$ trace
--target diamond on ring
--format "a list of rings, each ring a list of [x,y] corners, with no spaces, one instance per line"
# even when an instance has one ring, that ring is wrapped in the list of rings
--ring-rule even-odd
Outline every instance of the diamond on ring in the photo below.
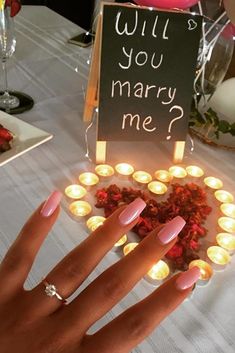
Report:
[[[48,296],[52,297],[56,295],[57,291],[55,286],[51,284],[47,284],[46,286],[45,284],[45,292]]]
[[[50,284],[46,281],[44,279],[43,283],[45,287],[45,291],[46,295],[52,298],[54,296],[65,304],[67,303],[67,300],[62,297],[57,291],[57,289],[55,285],[51,284]]]

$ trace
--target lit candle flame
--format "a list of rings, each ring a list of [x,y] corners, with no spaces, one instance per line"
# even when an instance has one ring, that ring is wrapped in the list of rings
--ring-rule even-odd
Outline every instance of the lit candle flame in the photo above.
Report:
[[[148,183],[148,188],[152,193],[160,195],[165,194],[167,192],[167,188],[166,185],[161,182],[155,181]]]
[[[148,173],[144,171],[136,171],[133,175],[133,179],[137,182],[143,184],[147,184],[152,181],[152,176]]]
[[[134,170],[133,166],[127,163],[120,163],[115,166],[115,170],[120,174],[126,176],[131,176],[129,175],[133,174]]]
[[[187,176],[187,174],[186,170],[182,167],[178,166],[173,166],[169,168],[169,171],[173,177],[179,178],[183,178]]]
[[[154,280],[164,280],[169,275],[170,271],[169,267],[166,262],[165,262],[161,260],[160,261],[153,265],[151,269],[148,271],[147,276]]]
[[[220,265],[225,265],[229,263],[231,259],[231,258],[228,252],[224,249],[218,246],[212,246],[207,249],[207,255],[210,260],[214,263]]]
[[[109,177],[113,175],[114,173],[114,169],[109,165],[105,164],[101,164],[101,165],[96,166],[95,170],[98,175],[104,177]]]
[[[235,218],[235,204],[227,203],[225,203],[221,205],[220,208],[223,213],[227,216],[233,218]]]
[[[87,193],[86,189],[80,185],[76,184],[75,184],[68,186],[65,190],[65,195],[72,199],[80,199],[86,195]]]
[[[191,261],[189,265],[189,269],[196,266],[199,268],[201,273],[200,278],[201,280],[205,281],[209,280],[212,276],[213,274],[213,270],[211,266],[207,262],[200,259],[195,260]]]
[[[94,216],[90,217],[87,221],[87,223],[86,223],[89,230],[93,231],[95,230],[102,225],[103,225],[103,224],[106,219],[105,217],[99,216]]]
[[[189,175],[195,177],[199,178],[200,177],[204,175],[204,172],[200,167],[196,166],[189,166],[185,168],[187,169],[186,170]]]
[[[216,240],[219,246],[229,251],[235,251],[235,236],[229,233],[220,233],[216,235]]]
[[[123,235],[119,240],[120,241],[116,242],[114,246],[116,247],[120,247],[126,243],[127,241],[127,235]]]
[[[204,179],[204,183],[209,187],[213,189],[221,189],[219,188],[223,187],[223,183],[220,179],[213,177],[207,177]]]
[[[154,174],[156,179],[157,179],[162,182],[170,182],[172,180],[173,176],[166,170],[157,170]]]
[[[99,177],[95,174],[90,172],[85,172],[81,174],[80,173],[79,180],[83,185],[90,186],[96,185],[99,181]]]
[[[218,219],[218,223],[220,227],[224,230],[229,233],[235,233],[235,219],[228,217],[221,217]]]
[[[138,243],[134,243],[136,242],[132,243],[128,243],[128,244],[124,246],[123,251],[123,252],[125,256],[135,249],[136,246],[138,246]]]
[[[71,203],[69,207],[70,212],[75,216],[83,217],[87,215],[91,212],[92,209],[90,204],[88,202],[84,201],[75,201]]]
[[[234,201],[234,198],[232,194],[224,190],[217,190],[214,194],[217,200],[224,203],[229,203]]]

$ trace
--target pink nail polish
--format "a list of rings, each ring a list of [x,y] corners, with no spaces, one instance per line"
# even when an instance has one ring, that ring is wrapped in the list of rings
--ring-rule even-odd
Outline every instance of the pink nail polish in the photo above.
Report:
[[[48,198],[45,202],[41,210],[41,214],[43,217],[47,217],[51,216],[56,209],[57,207],[60,203],[62,196],[61,192],[57,191],[54,191]]]
[[[167,244],[175,238],[180,232],[186,223],[182,217],[178,216],[177,216],[165,225],[160,231],[157,236],[158,236],[159,241],[163,244]]]
[[[175,284],[177,289],[180,290],[185,290],[191,287],[196,283],[200,276],[201,272],[199,268],[200,267],[194,266],[196,267],[193,267],[187,271],[182,273],[177,279]]]
[[[141,198],[137,198],[124,209],[119,216],[119,220],[122,225],[127,225],[134,221],[141,213],[146,206],[146,204]]]

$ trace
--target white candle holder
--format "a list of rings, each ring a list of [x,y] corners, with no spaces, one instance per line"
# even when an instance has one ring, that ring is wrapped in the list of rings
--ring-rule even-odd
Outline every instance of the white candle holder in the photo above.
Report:
[[[136,242],[132,242],[127,244],[123,247],[123,252],[124,256],[128,255],[129,253],[135,249],[135,247],[139,245],[140,244]]]
[[[229,203],[223,203],[220,207],[221,212],[226,216],[232,218],[234,218],[235,220],[235,204]]]
[[[128,180],[134,172],[134,167],[131,165],[127,163],[120,163],[115,166],[115,169],[120,179],[124,180]]]
[[[89,218],[86,223],[87,227],[90,231],[95,231],[98,227],[102,226],[106,219],[105,217],[101,216],[93,216]]]
[[[200,273],[200,277],[196,284],[198,286],[205,286],[209,284],[213,275],[213,269],[211,265],[205,261],[201,260],[202,259],[198,259],[190,262],[189,267],[189,269],[196,266],[200,269],[201,275]]]
[[[66,187],[66,188],[64,192],[66,196],[69,201],[74,200],[82,199],[82,198],[86,196],[87,192],[87,190],[82,186],[77,184],[73,184]]]
[[[231,257],[234,253],[235,251],[235,235],[228,233],[220,233],[216,235],[216,240],[218,244],[218,245],[227,251]]]
[[[99,178],[96,174],[89,172],[85,172],[79,175],[79,179],[80,183],[87,187],[88,191],[89,190],[91,186],[92,187],[98,184],[99,182]]]
[[[114,174],[115,173],[114,168],[109,165],[105,164],[101,164],[96,166],[95,171],[101,180],[110,180]]]
[[[132,175],[133,179],[133,183],[139,187],[144,188],[152,181],[152,176],[148,173],[144,171],[137,171]]]
[[[170,273],[170,269],[168,265],[165,261],[161,260],[152,266],[152,267],[144,277],[145,280],[149,283],[154,286],[160,286],[163,282],[168,277]]]
[[[79,200],[72,202],[69,206],[69,211],[71,216],[76,220],[83,220],[91,213],[92,209],[91,205],[87,202],[85,201]]]
[[[219,189],[223,187],[223,183],[220,179],[213,177],[206,177],[205,179],[204,177],[204,182],[207,187],[214,190]]]
[[[218,246],[212,246],[207,249],[207,256],[214,270],[215,271],[220,272],[218,271],[223,271],[229,263],[231,259],[231,258],[228,252],[224,249]]]

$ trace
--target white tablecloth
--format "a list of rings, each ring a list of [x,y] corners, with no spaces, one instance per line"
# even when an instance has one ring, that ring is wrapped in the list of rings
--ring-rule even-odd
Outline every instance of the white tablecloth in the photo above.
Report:
[[[92,168],[85,157],[86,149],[84,134],[85,128],[82,121],[84,94],[89,67],[90,49],[83,49],[66,43],[67,39],[81,31],[78,27],[45,7],[25,6],[16,18],[17,48],[15,62],[9,68],[10,87],[29,94],[36,100],[33,110],[18,116],[23,120],[54,134],[54,139],[0,168],[0,258],[2,258],[26,219],[32,211],[55,188],[63,190],[65,186],[76,180],[79,172]],[[163,322],[156,331],[133,351],[140,353],[174,352],[201,353],[233,353],[235,349],[235,307],[234,303],[235,289],[235,259],[223,273],[216,273],[208,287],[196,289],[191,299],[184,302],[182,306]],[[59,219],[38,255],[27,282],[27,287],[31,288],[71,249],[88,235],[84,225],[73,221],[63,209]],[[154,144],[138,145],[138,157],[135,145],[112,143],[109,147],[109,160],[113,165],[118,161],[127,161],[139,168],[151,171],[171,166],[171,154],[169,148],[163,146],[160,151]],[[202,166],[209,174],[222,178],[227,190],[234,192],[235,153],[212,148],[195,141],[195,151],[191,156],[187,147],[185,163],[193,162]],[[154,289],[142,280],[126,298],[113,308],[92,330],[97,329],[131,305],[151,292]],[[110,265],[118,259],[115,254],[109,253],[85,283],[83,287]],[[89,137],[93,139],[93,132]]]

